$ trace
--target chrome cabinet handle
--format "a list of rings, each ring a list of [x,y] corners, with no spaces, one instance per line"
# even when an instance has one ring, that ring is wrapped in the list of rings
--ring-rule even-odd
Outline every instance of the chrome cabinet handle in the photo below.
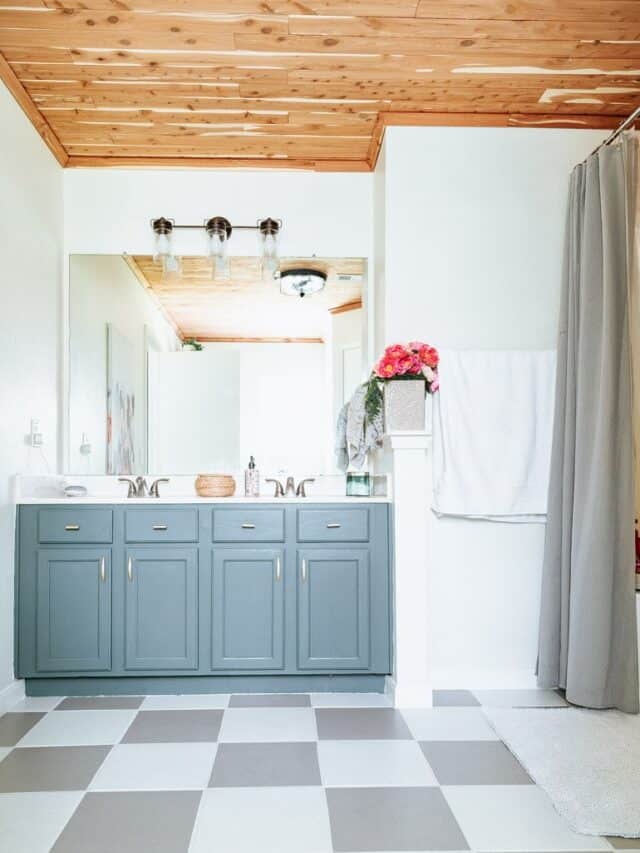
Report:
[[[169,528],[167,524],[155,524],[151,526],[154,531],[165,531]]]
[[[339,523],[327,523],[326,526],[329,529],[336,529],[341,527],[341,524]]]
[[[303,583],[306,582],[307,578],[307,560],[303,557],[301,564],[301,579]]]
[[[242,523],[241,526],[244,529],[255,529],[255,524],[251,523]]]
[[[78,524],[69,524],[65,525],[65,530],[68,531],[79,531],[80,529],[80,525]]]
[[[280,555],[276,556],[276,560],[275,577],[277,583],[281,580],[281,560]]]
[[[127,563],[127,574],[129,582],[133,582],[133,561],[131,556],[129,556]]]
[[[103,583],[106,582],[106,560],[104,555],[100,559],[100,578]]]

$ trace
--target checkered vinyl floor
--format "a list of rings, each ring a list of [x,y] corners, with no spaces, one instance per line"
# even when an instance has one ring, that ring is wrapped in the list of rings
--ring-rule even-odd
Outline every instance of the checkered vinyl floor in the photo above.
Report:
[[[574,833],[488,725],[482,706],[560,706],[565,701],[552,691],[459,691],[437,691],[434,709],[396,711],[378,694],[220,695],[27,699],[0,720],[0,850],[4,853],[242,853],[302,853],[432,851],[484,851],[488,853],[558,853],[621,849],[640,851],[640,842],[590,837]]]

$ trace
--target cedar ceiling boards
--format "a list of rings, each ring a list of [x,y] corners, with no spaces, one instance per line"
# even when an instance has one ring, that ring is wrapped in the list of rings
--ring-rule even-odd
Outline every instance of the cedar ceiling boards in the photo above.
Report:
[[[201,341],[288,342],[322,342],[327,330],[328,312],[336,313],[361,307],[362,281],[365,271],[365,263],[361,258],[281,259],[281,270],[297,267],[316,268],[328,274],[326,287],[318,293],[303,299],[281,294],[278,280],[266,281],[262,278],[258,259],[254,257],[230,257],[230,277],[226,280],[212,279],[210,262],[204,257],[183,256],[181,273],[168,280],[163,279],[162,267],[149,256],[125,256],[125,260],[143,286],[148,289],[179,337],[183,339],[194,337]]]
[[[373,168],[385,126],[402,124],[574,127],[611,128],[640,103],[640,0],[301,0],[0,0],[0,76],[60,162],[67,166],[173,165],[289,168],[365,171]]]

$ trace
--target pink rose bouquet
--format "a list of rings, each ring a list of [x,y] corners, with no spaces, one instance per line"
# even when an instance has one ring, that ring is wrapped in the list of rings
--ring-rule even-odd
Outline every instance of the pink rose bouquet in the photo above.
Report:
[[[421,341],[414,341],[407,344],[394,344],[387,347],[382,356],[375,365],[368,383],[365,407],[370,421],[380,413],[382,406],[382,383],[387,380],[396,379],[413,380],[424,379],[427,393],[434,393],[439,389],[438,371],[439,355],[437,349]]]

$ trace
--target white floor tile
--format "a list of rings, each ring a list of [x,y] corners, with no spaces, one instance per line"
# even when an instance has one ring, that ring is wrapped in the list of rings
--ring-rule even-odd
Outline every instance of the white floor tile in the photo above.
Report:
[[[433,741],[499,740],[498,736],[489,724],[479,708],[452,708],[445,707],[428,709],[408,709],[402,710],[402,714],[412,734],[418,740]]]
[[[322,782],[327,787],[351,786],[356,787],[418,786],[430,786],[437,785],[437,781],[418,743],[413,741],[363,741],[320,741],[318,745],[318,753]]]
[[[379,707],[392,707],[391,701],[385,694],[375,693],[310,693],[312,707],[321,708],[356,708]]]
[[[565,707],[569,704],[559,694],[552,690],[540,689],[524,689],[520,690],[474,690],[473,693],[482,705],[488,707],[506,708],[529,707]]]
[[[0,794],[0,850],[12,853],[49,853],[56,839],[75,810],[83,796],[82,792],[41,792],[37,793]]]
[[[10,709],[12,713],[23,712],[47,712],[52,710],[62,701],[63,697],[26,697]]]
[[[104,745],[114,744],[120,741],[137,713],[135,710],[115,710],[111,711],[79,711],[51,712],[36,724],[19,742],[18,747],[53,746]]]
[[[117,744],[106,758],[90,785],[90,790],[97,791],[140,790],[190,790],[206,788],[210,778],[217,748],[217,744],[191,743],[172,744]]]
[[[318,739],[314,710],[310,708],[234,708],[225,711],[219,737],[219,742],[268,742],[291,741],[310,741]]]
[[[442,790],[471,848],[480,853],[487,850],[491,853],[527,851],[553,851],[559,853],[566,851],[586,851],[611,850],[605,839],[575,833],[563,818],[557,813],[548,797],[539,787],[531,786],[467,786],[443,787]]]
[[[228,707],[230,694],[183,694],[181,695],[150,695],[145,698],[140,709],[145,711],[152,710],[195,710],[224,709]]]
[[[205,791],[202,798],[190,846],[189,853],[211,853],[218,850],[227,853],[328,853],[332,850],[328,812],[324,789],[311,787],[291,788],[218,788]]]

